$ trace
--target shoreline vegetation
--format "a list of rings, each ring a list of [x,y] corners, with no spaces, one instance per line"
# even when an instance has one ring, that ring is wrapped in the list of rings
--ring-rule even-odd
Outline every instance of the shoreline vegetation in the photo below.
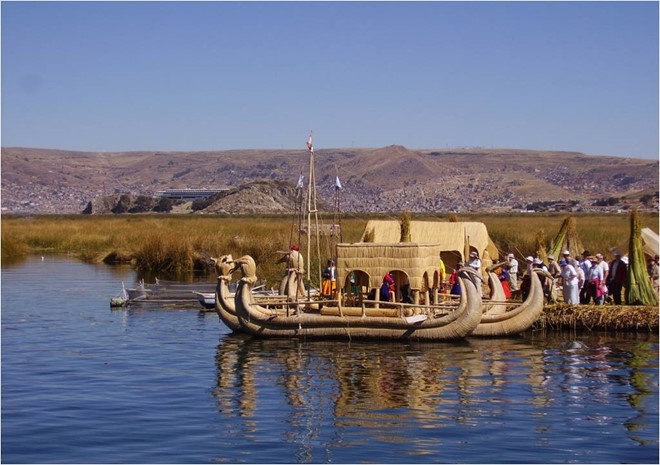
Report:
[[[154,277],[191,282],[194,275],[216,276],[210,258],[230,254],[235,257],[251,255],[259,266],[259,279],[265,280],[267,287],[277,287],[283,272],[282,264],[276,263],[282,252],[298,241],[297,222],[289,215],[258,216],[164,215],[109,215],[105,216],[55,215],[21,216],[2,214],[2,264],[23,260],[30,255],[63,254],[88,263],[131,266],[141,278],[151,281]],[[608,261],[612,259],[611,249],[627,243],[630,233],[630,214],[476,214],[460,214],[414,215],[414,219],[446,221],[477,221],[485,224],[493,241],[502,255],[512,252],[520,259],[528,255],[535,255],[541,243],[549,247],[567,217],[574,218],[578,235],[585,249],[603,254]],[[560,304],[548,305],[534,327],[541,330],[560,328],[658,332],[659,307],[638,306],[582,305],[574,307]],[[394,217],[375,215],[344,216],[341,221],[342,242],[359,242],[368,219]],[[658,232],[658,213],[639,213],[639,225]],[[321,243],[322,254],[330,256],[330,247]],[[332,224],[332,217],[320,218],[320,224]],[[413,216],[405,212],[399,219]],[[312,260],[312,271],[319,263]]]
[[[274,263],[282,256],[277,253],[298,242],[297,221],[290,215],[257,216],[163,215],[109,215],[105,216],[55,215],[22,216],[2,215],[2,261],[18,261],[32,254],[66,254],[87,263],[129,264],[141,275],[154,275],[163,279],[167,276],[183,280],[195,273],[214,272],[209,258],[229,254],[235,257],[251,255],[259,266],[259,278],[266,280],[268,286],[278,285],[283,265]],[[540,242],[548,248],[562,226],[566,214],[475,214],[460,214],[414,215],[414,219],[446,221],[476,221],[485,223],[491,238],[502,255],[512,252],[520,259],[528,255],[535,256]],[[603,254],[608,261],[612,259],[610,251],[628,239],[630,232],[630,214],[573,214],[579,238],[586,249]],[[350,243],[359,241],[369,218],[388,218],[394,215],[351,215],[341,219],[342,241]],[[658,213],[639,213],[640,225],[658,232]],[[322,261],[330,257],[330,246],[322,242],[321,247]],[[332,216],[319,219],[322,224],[332,223]],[[312,270],[318,264],[312,262]]]

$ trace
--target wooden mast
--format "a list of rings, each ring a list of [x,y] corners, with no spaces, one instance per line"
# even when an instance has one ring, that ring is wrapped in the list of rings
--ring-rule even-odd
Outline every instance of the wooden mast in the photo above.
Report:
[[[313,143],[313,131],[311,131],[307,142],[307,146],[310,153],[309,175],[308,182],[307,213],[307,278],[309,283],[311,280],[311,256],[312,222],[312,215],[314,218],[314,222],[316,237],[316,255],[318,258],[318,283],[321,284],[321,270],[322,264],[320,258],[319,221],[318,223],[318,209],[316,185],[315,172],[315,157]]]
[[[334,212],[332,230],[332,235],[339,243],[343,242],[342,237],[341,219],[340,196],[340,190],[343,188],[338,176],[338,170],[335,165],[336,171],[336,175],[334,187]]]

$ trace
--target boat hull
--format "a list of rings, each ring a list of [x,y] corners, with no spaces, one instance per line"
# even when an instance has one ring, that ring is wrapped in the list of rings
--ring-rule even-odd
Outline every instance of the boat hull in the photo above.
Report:
[[[458,339],[465,337],[480,323],[482,311],[480,299],[476,287],[467,280],[463,280],[461,300],[456,309],[448,313],[442,309],[442,317],[429,314],[425,316],[415,315],[411,317],[361,316],[350,316],[355,310],[347,311],[345,315],[323,315],[319,313],[306,313],[301,310],[306,306],[301,302],[295,304],[298,308],[290,308],[289,316],[273,310],[265,308],[256,303],[250,291],[250,283],[242,279],[236,293],[235,308],[242,330],[255,336],[267,338],[329,338],[387,340],[421,340],[434,341]]]
[[[231,277],[229,276],[219,276],[216,287],[215,300],[215,304],[216,312],[223,323],[232,331],[241,331],[241,326],[235,311],[234,295],[232,295],[229,289],[228,282]]]
[[[530,328],[533,324],[540,316],[543,310],[544,302],[544,297],[541,283],[536,273],[531,273],[530,290],[526,300],[516,307],[511,310],[506,312],[484,313],[480,323],[472,332],[469,336],[486,337],[499,337],[515,335],[525,331]]]

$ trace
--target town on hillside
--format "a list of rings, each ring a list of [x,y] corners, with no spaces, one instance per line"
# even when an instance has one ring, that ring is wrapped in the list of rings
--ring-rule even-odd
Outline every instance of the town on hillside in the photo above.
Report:
[[[584,212],[624,212],[636,207],[643,211],[658,211],[658,161],[585,155],[576,153],[481,149],[436,151],[410,150],[398,145],[376,149],[330,149],[317,151],[316,176],[319,201],[325,206],[338,204],[341,211],[354,213],[425,212],[526,212],[537,211]],[[35,149],[2,148],[2,212],[20,214],[139,213],[149,212],[246,213],[291,212],[295,207],[291,195],[301,175],[307,184],[308,154],[302,150],[171,153],[155,152],[100,154]],[[341,178],[341,189],[336,192],[335,177]]]

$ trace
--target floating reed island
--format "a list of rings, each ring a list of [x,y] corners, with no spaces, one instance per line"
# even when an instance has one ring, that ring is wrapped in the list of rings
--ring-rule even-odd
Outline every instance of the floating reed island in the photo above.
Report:
[[[660,313],[658,306],[600,305],[582,305],[572,306],[567,304],[545,305],[543,312],[533,325],[533,329],[570,329],[616,331],[652,332],[658,333],[659,328]]]

